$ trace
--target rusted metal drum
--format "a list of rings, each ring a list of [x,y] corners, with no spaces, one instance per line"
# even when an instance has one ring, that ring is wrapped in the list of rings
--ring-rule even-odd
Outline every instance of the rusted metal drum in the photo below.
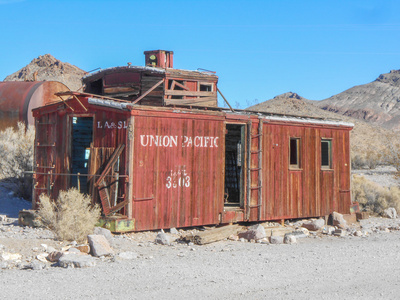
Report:
[[[54,81],[36,81],[30,82],[11,81],[7,82],[0,82],[0,131],[8,127],[15,127],[20,120],[26,124],[34,124],[34,119],[32,116],[32,109],[52,103],[61,101],[55,94],[55,93],[69,90],[67,86],[60,82]]]

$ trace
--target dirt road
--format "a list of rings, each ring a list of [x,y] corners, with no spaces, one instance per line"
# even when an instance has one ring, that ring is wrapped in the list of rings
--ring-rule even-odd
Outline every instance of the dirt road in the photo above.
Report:
[[[381,232],[365,237],[341,237],[305,238],[292,245],[268,245],[225,241],[203,246],[180,244],[169,246],[156,245],[150,242],[141,242],[121,237],[116,239],[116,247],[121,251],[132,251],[138,254],[137,258],[130,260],[100,261],[95,267],[80,269],[49,268],[45,270],[0,270],[0,299],[181,299],[369,299],[400,299],[400,231],[388,233]]]

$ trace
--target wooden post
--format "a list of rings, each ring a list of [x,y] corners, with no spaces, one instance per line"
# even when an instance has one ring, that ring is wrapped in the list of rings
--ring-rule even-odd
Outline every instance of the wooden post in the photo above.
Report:
[[[128,145],[127,149],[128,153],[128,180],[127,203],[127,215],[128,219],[132,219],[133,213],[133,174],[134,152],[134,117],[130,115],[128,130]]]
[[[224,100],[229,107],[232,112],[234,112],[234,110],[231,106],[227,100],[218,88],[217,89],[217,90]]]
[[[78,171],[77,176],[78,189],[79,193],[81,191],[80,186],[80,174]]]

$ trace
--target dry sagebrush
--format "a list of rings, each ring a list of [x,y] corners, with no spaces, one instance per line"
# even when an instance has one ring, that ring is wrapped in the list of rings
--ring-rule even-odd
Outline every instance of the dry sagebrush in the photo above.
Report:
[[[63,240],[70,241],[85,242],[87,235],[92,233],[95,225],[98,221],[100,217],[100,208],[97,204],[92,206],[91,200],[89,196],[81,193],[75,188],[72,188],[67,191],[60,191],[57,201],[52,201],[47,195],[43,194],[40,196],[40,200],[38,213],[44,226],[45,226],[54,232],[58,239]]]
[[[352,181],[352,192],[354,200],[360,203],[361,207],[372,213],[382,214],[384,210],[390,207],[394,207],[398,213],[400,211],[400,189],[397,187],[391,187],[389,188],[383,187],[373,182],[368,180],[362,176],[358,176],[354,175]]]
[[[0,132],[0,180],[5,180],[13,184],[14,192],[28,200],[31,196],[32,178],[31,174],[23,173],[27,171],[32,171],[33,163],[34,144],[35,132],[33,125],[26,128],[25,123],[19,122],[17,128],[10,127]]]

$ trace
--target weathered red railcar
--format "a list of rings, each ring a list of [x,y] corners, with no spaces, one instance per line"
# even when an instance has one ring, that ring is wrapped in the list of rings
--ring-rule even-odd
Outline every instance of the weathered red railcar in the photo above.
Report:
[[[200,109],[142,106],[119,100],[84,93],[68,92],[70,98],[66,101],[38,108],[33,111],[36,122],[34,198],[34,208],[41,193],[46,193],[55,198],[60,191],[74,186],[91,195],[94,201],[101,203],[105,215],[109,217],[118,214],[114,221],[123,220],[124,225],[113,227],[115,231],[131,230],[135,231],[248,221],[277,220],[324,216],[332,212],[349,213],[351,201],[350,192],[350,166],[349,135],[353,124],[328,120],[274,115],[243,111],[232,112],[218,108]]]
[[[193,71],[178,69],[173,69],[173,51],[156,50],[154,51],[145,51],[145,62],[146,66],[132,66],[129,62],[128,66],[122,67],[115,67],[101,70],[91,74],[86,75],[82,80],[85,87],[84,92],[111,97],[127,101],[131,101],[135,104],[155,106],[181,105],[193,105],[207,107],[217,107],[217,87],[218,77],[215,72],[203,70]]]

